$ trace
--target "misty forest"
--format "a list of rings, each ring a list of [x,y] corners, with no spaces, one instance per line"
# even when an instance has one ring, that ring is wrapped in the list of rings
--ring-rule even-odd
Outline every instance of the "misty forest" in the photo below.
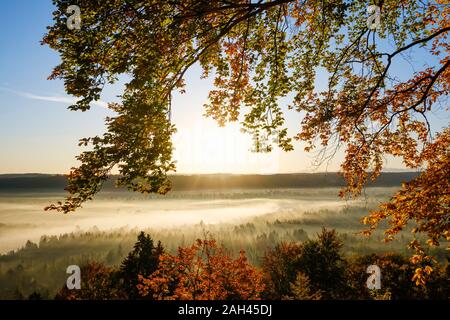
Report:
[[[114,300],[119,299],[168,300],[386,300],[419,299],[448,300],[450,296],[450,135],[448,98],[450,91],[450,5],[448,0],[413,1],[403,0],[222,0],[55,0],[34,6],[35,18],[19,4],[8,4],[8,10],[21,13],[2,16],[7,27],[1,28],[11,45],[0,51],[1,84],[0,129],[0,299]],[[8,26],[28,19],[18,31],[30,36],[12,38]],[[32,26],[40,26],[38,40]]]
[[[366,212],[388,198],[398,187],[399,181],[412,175],[404,173],[385,173],[379,183],[366,189],[364,198],[356,200],[341,201],[337,196],[339,185],[343,183],[336,173],[287,175],[283,177],[284,184],[291,184],[290,189],[276,184],[280,176],[213,175],[174,177],[175,190],[167,195],[149,197],[107,187],[95,201],[72,216],[42,214],[42,207],[62,195],[56,191],[64,181],[63,177],[39,175],[0,176],[0,216],[5,223],[0,224],[1,255],[0,260],[0,297],[4,299],[203,299],[250,299],[446,299],[449,294],[447,279],[449,275],[448,254],[444,248],[435,248],[430,252],[436,259],[436,267],[427,286],[418,286],[412,280],[415,268],[408,258],[412,251],[406,247],[412,238],[411,233],[404,233],[394,241],[386,243],[382,232],[376,232],[370,238],[361,234],[364,228],[360,221]],[[183,296],[174,289],[170,293],[157,290],[144,294],[137,289],[139,275],[148,276],[157,270],[158,257],[151,259],[152,246],[162,245],[161,252],[176,256],[181,248],[189,248],[196,244],[197,239],[214,240],[216,245],[224,250],[223,255],[236,260],[244,250],[247,266],[255,269],[256,279],[240,279],[239,282],[251,281],[252,286],[260,282],[253,295],[247,296],[243,293],[222,293],[218,290],[218,296],[208,297],[199,292],[197,297],[191,295]],[[82,289],[72,291],[66,290],[66,268],[70,265],[80,265],[82,277]],[[382,267],[382,290],[368,290],[366,267],[373,263]],[[195,179],[198,190],[191,189]],[[336,282],[335,288],[330,287],[331,280]],[[198,282],[206,282],[208,278],[201,278]],[[331,240],[322,239],[325,233]],[[204,256],[200,249],[197,256]]]

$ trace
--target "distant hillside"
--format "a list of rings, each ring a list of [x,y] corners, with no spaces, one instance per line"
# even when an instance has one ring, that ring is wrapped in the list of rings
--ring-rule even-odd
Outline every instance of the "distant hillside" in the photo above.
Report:
[[[173,190],[195,190],[218,189],[242,189],[275,188],[308,188],[331,187],[340,187],[344,185],[343,179],[336,173],[308,173],[286,174],[261,175],[253,174],[244,175],[224,174],[182,175],[176,175],[169,177],[173,183]],[[0,175],[0,193],[11,192],[56,192],[63,191],[66,184],[65,176],[59,175],[35,174],[7,174],[5,175]],[[400,186],[402,182],[407,181],[417,176],[417,173],[411,172],[387,172],[382,174],[374,184],[369,184],[369,186],[387,187]],[[117,176],[106,182],[104,190],[111,191],[122,191],[114,187],[114,181]]]

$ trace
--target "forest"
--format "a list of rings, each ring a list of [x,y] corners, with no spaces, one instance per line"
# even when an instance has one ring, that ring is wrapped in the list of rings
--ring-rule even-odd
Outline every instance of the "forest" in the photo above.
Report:
[[[287,299],[291,300],[354,299],[394,300],[401,299],[448,299],[450,292],[448,281],[450,270],[448,261],[436,265],[430,278],[426,285],[418,285],[412,280],[416,266],[400,253],[361,253],[368,249],[361,243],[356,243],[345,234],[338,234],[335,230],[324,228],[316,235],[308,235],[303,229],[297,229],[280,241],[275,232],[258,236],[252,241],[243,241],[247,249],[237,251],[238,245],[232,248],[214,239],[213,234],[203,230],[203,237],[193,240],[183,236],[184,244],[175,249],[174,234],[168,234],[162,243],[157,232],[151,236],[144,232],[119,230],[115,233],[89,232],[81,234],[68,234],[57,237],[42,237],[39,244],[28,242],[23,248],[0,257],[1,266],[17,264],[0,274],[1,299],[88,299],[92,300],[113,299],[187,299],[191,300],[214,299],[230,300],[237,299]],[[68,290],[65,281],[69,275],[64,273],[67,265],[81,265],[81,290]],[[377,264],[382,270],[382,288],[370,290],[366,287],[367,266]],[[236,227],[228,236],[241,236],[243,231],[247,234],[255,228],[251,223]],[[255,256],[255,251],[260,253],[263,247],[263,256]],[[352,254],[346,254],[347,250],[354,250]]]
[[[407,246],[411,239],[411,234],[405,233],[389,243],[383,243],[384,236],[380,231],[367,238],[361,235],[362,226],[359,221],[368,207],[375,205],[381,194],[389,192],[389,188],[375,191],[369,190],[369,202],[332,208],[311,209],[304,212],[286,211],[270,213],[253,217],[237,222],[183,224],[176,227],[154,228],[123,227],[105,230],[94,227],[57,235],[41,236],[38,242],[28,241],[21,248],[0,254],[0,298],[5,299],[63,299],[204,299],[211,298],[242,299],[246,298],[277,299],[443,299],[449,298],[448,285],[448,254],[445,248],[435,247],[428,253],[436,258],[429,281],[423,285],[417,285],[413,278],[417,265],[412,263],[408,257],[411,253]],[[167,258],[174,263],[182,263],[204,270],[204,266],[196,265],[201,261],[205,262],[205,251],[215,252],[208,263],[216,263],[218,269],[227,263],[237,278],[243,269],[251,268],[255,279],[227,279],[241,283],[259,284],[254,295],[248,296],[243,293],[218,292],[215,296],[206,296],[202,293],[192,297],[192,288],[179,288],[183,293],[152,291],[148,288],[158,284],[151,282],[138,283],[139,275],[149,279],[153,273],[156,279],[158,273],[175,271],[160,268],[167,268]],[[66,268],[70,265],[81,266],[82,283],[80,291],[64,289],[67,277]],[[382,290],[368,290],[366,286],[367,275],[366,268],[372,264],[378,265],[382,272]],[[308,198],[326,197],[326,193],[323,189],[306,191]],[[139,267],[130,267],[126,274],[119,275],[130,260],[137,258]],[[117,281],[132,283],[127,290],[134,290],[132,296],[122,288],[117,287]],[[212,274],[207,274],[196,280],[201,282],[200,286],[211,280]],[[136,285],[143,285],[147,294],[142,296]],[[250,190],[236,197],[246,199],[251,195]],[[14,227],[8,224],[0,225],[5,232]],[[334,281],[338,283],[335,289],[326,286]],[[200,193],[197,197],[209,198],[214,196]],[[289,191],[282,189],[284,196],[289,198]],[[345,288],[345,292],[335,292],[336,288]],[[316,275],[314,270],[322,270],[324,274]],[[159,250],[155,258],[153,245]],[[30,232],[18,228],[15,232]],[[97,283],[98,278],[106,283]],[[202,257],[200,261],[193,257]]]
[[[53,110],[41,116],[41,109],[24,109],[1,124],[15,134],[3,145],[12,158],[0,164],[0,218],[0,299],[127,300],[360,300],[449,299],[450,199],[450,133],[448,99],[450,92],[450,5],[448,0],[399,1],[391,0],[216,0],[112,0],[53,0],[39,24],[48,26],[40,35],[40,44],[59,59],[43,54],[43,68],[58,87],[32,94],[17,86],[0,90],[30,100],[64,103],[69,111],[80,111],[69,118]],[[252,144],[244,154],[276,156],[269,164],[228,164],[226,143],[212,133],[212,126],[234,128]],[[80,266],[81,281],[79,290],[68,287],[69,266]],[[195,114],[208,124],[184,142],[177,133],[197,128]],[[379,270],[379,282],[374,289],[370,284],[368,270]],[[27,88],[41,88],[42,73]],[[21,71],[27,75],[40,67],[40,62]],[[40,167],[36,166],[38,154],[45,155]],[[15,62],[15,54],[2,60]],[[23,83],[25,76],[10,83]],[[330,166],[338,173],[327,174]],[[195,172],[212,173],[196,177]],[[39,50],[29,54],[41,57]],[[10,78],[19,72],[12,68]],[[22,175],[14,172],[40,172]],[[236,138],[236,146],[245,140]]]
[[[427,252],[449,242],[450,167],[449,163],[450,129],[447,118],[450,75],[450,49],[448,42],[450,7],[447,1],[353,1],[337,0],[315,1],[288,0],[258,1],[143,1],[139,0],[110,2],[85,1],[69,13],[66,0],[55,0],[52,21],[40,42],[56,52],[61,59],[47,78],[64,82],[65,93],[77,98],[67,109],[86,112],[102,98],[102,93],[125,78],[116,100],[102,103],[112,113],[104,118],[104,131],[78,139],[78,146],[83,148],[76,157],[78,163],[67,173],[66,196],[49,204],[44,210],[51,212],[68,213],[77,211],[101,191],[107,180],[116,175],[115,185],[135,192],[164,195],[174,188],[172,173],[178,169],[174,155],[177,126],[172,117],[176,105],[174,101],[187,92],[192,69],[198,68],[201,72],[194,77],[209,81],[206,99],[202,99],[203,115],[215,121],[219,128],[233,122],[252,139],[252,153],[267,153],[275,150],[289,152],[300,149],[312,155],[314,166],[325,168],[336,159],[344,184],[338,194],[343,199],[361,197],[367,186],[383,176],[389,159],[399,160],[402,168],[417,172],[383,203],[372,209],[363,219],[366,235],[373,234],[382,226],[385,239],[389,243],[405,229],[415,234],[408,244],[411,261],[416,264],[414,279],[419,284],[426,283],[436,259]],[[211,155],[202,147],[202,156],[205,160]]]
[[[29,189],[6,188],[0,195],[0,238],[5,245],[0,256],[0,299],[234,299],[448,299],[448,251],[443,247],[432,247],[426,253],[436,258],[426,284],[415,283],[414,273],[417,267],[409,258],[413,250],[407,247],[413,238],[412,225],[392,241],[384,242],[385,235],[379,229],[369,237],[363,235],[364,225],[360,223],[365,214],[396,191],[400,183],[396,174],[388,174],[385,180],[398,185],[394,188],[387,186],[366,188],[366,199],[346,202],[336,201],[338,188],[326,187],[325,183],[319,188],[216,189],[176,191],[164,196],[144,196],[131,193],[103,191],[98,197],[94,206],[84,208],[75,215],[43,215],[42,207],[54,198],[60,197],[60,193],[44,193],[45,188],[36,193]],[[171,275],[174,270],[167,267],[168,263],[189,265],[192,270],[205,270],[205,263],[214,264],[220,269],[227,265],[232,275],[252,274],[252,279],[238,278],[220,280],[255,285],[251,295],[242,288],[235,288],[239,293],[220,291],[230,286],[223,282],[213,295],[208,296],[189,287],[152,281],[157,278],[182,277],[185,283],[191,283],[191,273]],[[68,265],[78,265],[81,269],[81,290],[67,290],[66,281],[69,276],[66,272]],[[368,290],[366,269],[373,263],[381,268],[381,290]],[[201,288],[212,280],[218,274],[212,273],[195,280]],[[11,238],[23,239],[6,245]],[[204,255],[211,251],[211,261]],[[323,274],[316,275],[314,270],[322,270]],[[331,283],[336,283],[336,287],[326,287]],[[123,286],[124,280],[128,285],[126,290]]]

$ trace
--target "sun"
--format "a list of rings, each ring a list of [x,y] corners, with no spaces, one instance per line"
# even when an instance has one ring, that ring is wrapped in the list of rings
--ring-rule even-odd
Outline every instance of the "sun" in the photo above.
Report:
[[[258,153],[252,152],[253,147],[251,137],[247,134],[241,132],[239,123],[231,123],[224,127],[220,127],[213,120],[205,118],[201,118],[190,126],[181,128],[174,136],[174,158],[177,162],[177,172],[184,173],[269,173],[278,172],[278,168],[279,156],[277,147],[272,153]]]

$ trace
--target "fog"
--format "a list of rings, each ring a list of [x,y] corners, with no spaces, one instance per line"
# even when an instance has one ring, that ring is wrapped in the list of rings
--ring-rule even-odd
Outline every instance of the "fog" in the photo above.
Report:
[[[168,196],[162,197],[146,197],[129,194],[114,193],[101,195],[74,213],[66,214],[54,212],[46,212],[42,209],[54,200],[61,200],[62,195],[23,195],[19,196],[11,195],[0,197],[0,254],[21,247],[27,240],[38,241],[42,235],[56,235],[95,228],[106,230],[127,227],[168,229],[202,222],[206,225],[224,223],[242,223],[246,220],[260,216],[276,218],[285,216],[294,217],[300,217],[307,211],[325,209],[337,209],[350,203],[337,198],[338,189],[325,189],[248,190],[243,191],[211,192],[175,192]]]

